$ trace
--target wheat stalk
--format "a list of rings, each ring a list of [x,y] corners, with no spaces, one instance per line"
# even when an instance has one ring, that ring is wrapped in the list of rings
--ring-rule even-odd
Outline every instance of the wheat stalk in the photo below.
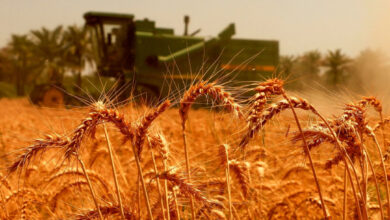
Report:
[[[180,219],[180,211],[179,209],[177,195],[176,196],[177,185],[176,187],[172,187],[172,192],[175,205],[175,207],[177,219]]]
[[[159,178],[157,176],[156,180],[158,193],[160,198],[160,203],[162,211],[163,218],[164,220],[166,219],[165,212],[163,196],[162,197],[160,182]],[[156,163],[154,153],[153,151],[151,142],[149,136],[147,136],[148,143],[150,150],[153,163],[154,173],[156,174],[158,173],[158,169]],[[167,210],[167,216],[169,216],[169,210]],[[170,219],[170,217],[167,218]]]
[[[381,219],[383,220],[384,218],[383,209],[381,200],[379,187],[376,176],[375,170],[374,170],[372,162],[368,154],[368,152],[365,148],[364,150],[367,155],[367,158],[369,166],[371,170],[374,181],[375,186],[376,190],[377,198],[380,209]]]
[[[131,145],[140,178],[141,183],[144,196],[147,206],[148,214],[150,219],[154,219],[153,218],[151,207],[149,200],[149,197],[146,188],[145,182],[143,178],[142,169],[140,163],[139,157],[140,149],[136,149],[136,144],[142,142],[136,142],[134,139],[134,134],[132,126],[124,120],[124,116],[115,110],[107,109],[102,108],[104,109],[97,109],[98,111],[93,113],[97,118],[111,122],[119,129],[121,133],[125,136],[126,140],[131,140]],[[137,132],[139,138],[143,135],[139,132]],[[155,118],[152,117],[154,121]]]
[[[125,219],[125,215],[123,207],[122,200],[120,194],[120,187],[119,185],[114,162],[113,152],[110,139],[108,134],[106,125],[104,123],[103,125],[104,130],[107,146],[109,152],[111,164],[112,171],[114,179],[117,196],[118,202],[120,207],[122,218]]]
[[[79,162],[81,166],[86,179],[90,190],[90,192],[96,207],[96,211],[97,210],[99,214],[99,218],[102,220],[103,220],[103,217],[99,207],[93,187],[88,174],[86,170],[85,164],[84,163],[80,157],[76,152],[73,153],[77,155],[75,155]]]
[[[219,154],[221,161],[221,166],[222,164],[225,168],[225,172],[226,182],[228,193],[229,211],[229,219],[231,220],[233,219],[232,206],[231,190],[230,181],[230,170],[229,151],[229,145],[225,144],[221,144],[219,148]]]
[[[259,131],[259,129],[265,125],[267,121],[268,121],[277,114],[286,109],[289,108],[292,110],[296,123],[301,134],[304,145],[305,152],[309,159],[310,164],[321,201],[324,205],[322,207],[325,218],[328,218],[327,209],[326,211],[325,205],[323,202],[323,198],[319,182],[316,173],[312,160],[309,148],[302,130],[300,123],[296,114],[294,108],[300,108],[304,110],[308,110],[314,112],[315,110],[308,102],[302,99],[294,98],[289,98],[286,94],[282,87],[281,89],[281,93],[285,100],[283,100],[265,110],[262,114],[260,119],[258,123],[249,128],[249,130],[240,143],[240,145],[242,148],[246,146],[251,138]]]
[[[379,144],[374,132],[372,130],[369,126],[366,126],[366,132],[368,132],[368,135],[372,137],[374,141],[375,145],[380,156],[381,167],[382,167],[385,177],[386,175],[387,177],[386,166],[384,162],[383,156],[380,145]],[[385,178],[385,183],[387,196],[387,200],[388,216],[390,216],[390,193],[389,186],[387,178]]]
[[[200,95],[210,95],[213,99],[213,100],[221,102],[223,106],[233,113],[237,116],[242,118],[241,107],[235,101],[231,94],[225,91],[222,86],[213,83],[199,82],[188,89],[184,94],[184,95],[180,101],[179,115],[180,115],[182,123],[182,133],[184,149],[185,153],[186,165],[186,169],[188,181],[191,182],[190,166],[188,154],[187,144],[185,132],[186,128],[186,122],[188,118],[188,113],[192,105]],[[192,218],[195,219],[194,201],[190,196],[191,204],[191,210]]]

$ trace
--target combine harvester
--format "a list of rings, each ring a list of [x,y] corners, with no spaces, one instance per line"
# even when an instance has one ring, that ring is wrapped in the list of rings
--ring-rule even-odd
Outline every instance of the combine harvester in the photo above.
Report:
[[[131,89],[136,96],[140,95],[147,100],[167,96],[170,91],[170,81],[182,87],[184,81],[195,81],[197,71],[205,70],[208,66],[213,65],[213,70],[206,73],[202,77],[208,80],[213,73],[218,72],[217,78],[236,70],[238,75],[234,78],[234,82],[258,81],[274,73],[279,59],[279,50],[278,41],[242,39],[235,39],[231,37],[235,34],[235,24],[230,24],[215,37],[208,39],[201,37],[195,36],[200,30],[188,35],[189,16],[184,17],[185,27],[184,35],[175,35],[173,29],[156,27],[155,22],[147,19],[135,20],[133,15],[129,14],[106,13],[100,12],[88,12],[83,15],[92,39],[94,57],[100,76],[113,77],[118,81],[118,88],[129,88],[123,92],[119,99],[124,100],[130,97]],[[64,95],[49,86],[49,90],[41,92],[35,102],[45,104],[45,102],[64,102]],[[123,86],[131,82],[131,86]]]

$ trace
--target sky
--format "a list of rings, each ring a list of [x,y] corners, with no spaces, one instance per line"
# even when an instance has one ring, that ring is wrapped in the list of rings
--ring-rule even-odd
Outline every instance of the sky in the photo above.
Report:
[[[181,0],[154,0],[119,0],[115,1],[101,0],[12,0],[0,0],[0,47],[5,46],[10,38],[11,34],[26,34],[31,30],[38,29],[42,27],[53,28],[59,25],[85,24],[82,15],[88,11],[97,11],[127,13],[134,14],[137,19],[147,18],[156,21],[156,26],[174,28],[176,34],[182,34],[184,29],[183,17],[188,14],[191,19],[189,26],[190,33],[201,27],[200,36],[215,36],[230,23],[234,22],[236,26],[236,38],[264,39],[279,40],[281,55],[298,55],[310,50],[318,50],[325,53],[329,50],[340,49],[350,56],[356,56],[361,51],[368,48],[382,50],[390,55],[390,0],[384,0],[247,0],[214,0],[199,0],[195,1]]]

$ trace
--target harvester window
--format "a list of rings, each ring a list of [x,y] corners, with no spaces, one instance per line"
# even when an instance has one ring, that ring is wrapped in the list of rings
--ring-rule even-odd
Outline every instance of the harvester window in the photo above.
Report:
[[[100,62],[100,59],[103,53],[102,51],[102,47],[98,46],[101,45],[100,38],[101,40],[101,36],[99,36],[99,32],[100,33],[97,28],[98,27],[87,26],[89,35],[91,37],[92,47],[92,54],[97,62]]]
[[[120,25],[106,24],[104,24],[105,42],[108,45],[115,45],[117,39],[117,35],[118,31],[117,31],[120,27]]]

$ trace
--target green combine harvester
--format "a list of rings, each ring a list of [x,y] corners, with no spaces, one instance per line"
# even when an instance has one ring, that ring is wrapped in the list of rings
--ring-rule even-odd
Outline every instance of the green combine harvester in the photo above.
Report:
[[[131,92],[148,100],[167,96],[173,83],[182,87],[189,81],[199,80],[200,75],[196,72],[204,72],[211,65],[213,70],[205,73],[202,77],[208,80],[214,73],[219,72],[213,77],[220,78],[234,71],[235,75],[234,82],[259,81],[274,73],[279,59],[279,50],[278,41],[265,40],[235,39],[231,38],[235,33],[235,24],[230,24],[215,37],[210,38],[195,36],[199,30],[189,35],[188,30],[189,16],[184,16],[185,30],[183,35],[175,35],[174,29],[156,27],[155,22],[147,19],[137,20],[130,14],[105,13],[101,12],[86,12],[84,16],[86,25],[91,33],[94,55],[99,75],[106,77],[113,77],[117,80],[118,88],[128,88],[128,91],[122,92],[120,99],[124,100],[130,97]],[[57,96],[57,100],[62,98]]]

